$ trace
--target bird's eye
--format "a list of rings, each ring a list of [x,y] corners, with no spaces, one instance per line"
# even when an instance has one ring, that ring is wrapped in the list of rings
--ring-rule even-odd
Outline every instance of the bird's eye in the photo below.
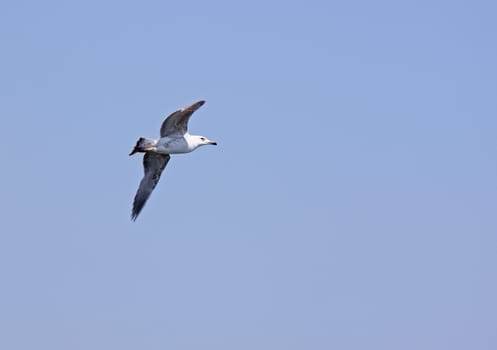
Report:
[[[205,141],[205,138],[203,137],[199,138],[203,141]]]

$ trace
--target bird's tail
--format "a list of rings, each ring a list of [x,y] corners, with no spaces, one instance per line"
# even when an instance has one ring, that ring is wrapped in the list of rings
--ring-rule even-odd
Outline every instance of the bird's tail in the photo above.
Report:
[[[145,152],[154,150],[157,144],[157,141],[155,140],[142,137],[140,137],[137,142],[134,148],[129,155],[131,156],[132,155],[138,152]]]

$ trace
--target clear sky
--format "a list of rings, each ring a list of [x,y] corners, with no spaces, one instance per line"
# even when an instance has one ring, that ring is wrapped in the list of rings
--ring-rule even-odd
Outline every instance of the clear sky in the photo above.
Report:
[[[4,1],[0,5],[0,151],[2,160],[0,213],[0,348],[12,350],[255,349],[493,350],[497,348],[497,6],[495,1],[135,1]],[[218,147],[204,147],[188,155],[173,156],[159,184],[136,223],[130,221],[131,203],[142,175],[141,156],[127,157],[139,136],[157,137],[161,122],[171,111],[201,99],[208,101],[190,120],[190,131],[218,141]]]

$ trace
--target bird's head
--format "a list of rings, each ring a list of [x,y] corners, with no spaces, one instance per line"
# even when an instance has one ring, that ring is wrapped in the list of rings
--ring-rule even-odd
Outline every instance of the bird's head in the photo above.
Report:
[[[209,145],[217,145],[217,142],[210,140],[207,138],[203,136],[195,136],[195,140],[198,146]]]

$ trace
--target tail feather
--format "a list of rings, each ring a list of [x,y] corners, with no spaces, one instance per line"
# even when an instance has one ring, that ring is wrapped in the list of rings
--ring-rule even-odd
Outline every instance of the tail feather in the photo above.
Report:
[[[145,152],[153,150],[156,145],[157,141],[155,140],[142,137],[140,137],[137,142],[130,154],[129,153],[130,156],[136,153],[141,152]]]

